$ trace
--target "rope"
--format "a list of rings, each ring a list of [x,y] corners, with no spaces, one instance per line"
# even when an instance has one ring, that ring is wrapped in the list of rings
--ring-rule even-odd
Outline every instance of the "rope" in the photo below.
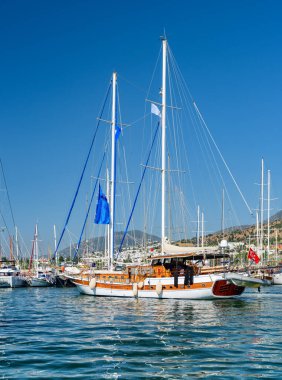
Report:
[[[153,139],[150,149],[142,175],[138,188],[136,196],[134,200],[134,203],[128,220],[125,231],[122,238],[118,251],[116,259],[117,259],[119,254],[121,251],[126,235],[128,231],[129,225],[131,221],[133,214],[137,201],[141,187],[145,174],[147,167],[151,154],[152,150],[157,134],[160,122],[158,120],[158,122]]]
[[[105,100],[103,104],[99,119],[96,127],[88,153],[83,169],[77,188],[70,208],[65,224],[56,248],[52,259],[54,260],[63,237],[67,226],[77,197],[84,175],[89,159],[91,153],[96,137],[100,123],[100,120],[102,116],[106,103],[111,85],[111,83],[110,82],[106,95]]]
[[[235,185],[236,187],[251,215],[253,215],[253,213],[246,200],[243,194],[229,168],[216,143],[207,126],[195,102],[193,103],[196,110],[200,119],[207,130],[208,133],[213,143],[223,162]]]
[[[7,193],[8,200],[10,209],[13,222],[14,227],[16,225],[15,222],[14,216],[12,208],[9,194],[7,185],[4,171],[3,166],[1,158],[0,160],[1,168],[3,176],[5,186]]]
[[[80,246],[85,227],[87,222],[90,210],[98,182],[98,178],[100,178],[100,175],[102,167],[105,157],[106,152],[104,152],[103,156],[98,173],[97,177],[92,194],[89,204],[88,208],[84,222],[81,233],[79,239],[73,259],[73,261],[74,261],[78,253]]]

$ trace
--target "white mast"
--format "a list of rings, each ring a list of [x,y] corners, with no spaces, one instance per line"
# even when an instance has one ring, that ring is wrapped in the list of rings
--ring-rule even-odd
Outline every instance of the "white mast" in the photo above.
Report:
[[[162,196],[161,225],[162,253],[164,253],[165,233],[165,195],[166,165],[166,69],[167,47],[167,40],[163,37],[162,44],[163,51],[162,58],[162,115],[161,121],[162,131],[162,165],[161,169],[162,177]]]
[[[222,211],[221,226],[222,234],[222,238],[224,238],[224,217],[225,209],[224,211],[225,203],[225,197],[224,188],[222,191]]]
[[[202,211],[201,216],[201,227],[202,231],[200,232],[202,232],[201,243],[202,248],[204,248],[204,214]]]
[[[275,245],[276,243],[275,256],[276,261],[277,263],[278,249],[278,232],[276,228],[275,231]]]
[[[58,265],[58,253],[56,252],[57,244],[57,238],[56,229],[56,225],[53,226],[54,242],[55,250],[56,254],[55,259],[56,265]]]
[[[267,224],[268,222],[267,229],[267,255],[269,255],[270,247],[270,170],[268,170],[268,190],[267,205],[268,203],[267,210]]]
[[[199,247],[199,242],[200,226],[200,207],[198,204],[197,211],[197,247]]]
[[[111,164],[111,186],[110,209],[110,252],[109,269],[113,269],[114,249],[114,221],[115,199],[115,159],[116,137],[115,138],[116,130],[116,89],[117,73],[114,71],[112,81],[112,141]]]
[[[38,262],[39,258],[38,247],[38,227],[36,223],[35,228],[35,232],[34,241],[35,247],[34,245],[35,251],[35,263],[36,277],[38,277]]]
[[[15,232],[16,248],[16,252],[17,260],[19,260],[19,251],[18,236],[18,229],[16,225],[15,227]]]
[[[260,247],[262,251],[263,249],[263,241],[264,235],[263,227],[264,209],[264,161],[262,157],[261,166],[261,206],[260,204],[261,210],[260,209],[261,213],[261,234],[260,239],[261,237],[261,242]]]
[[[259,221],[258,210],[256,213],[256,241],[257,239],[256,246],[257,251],[259,247]]]
[[[110,262],[110,224],[109,224],[107,225],[106,226],[106,230],[105,249],[105,258],[109,268]],[[106,193],[107,199],[109,202],[110,194],[110,188],[109,171],[107,167],[106,172]]]
[[[171,200],[170,177],[170,156],[168,153],[168,232],[168,238],[171,243],[171,219],[172,221],[171,214]]]

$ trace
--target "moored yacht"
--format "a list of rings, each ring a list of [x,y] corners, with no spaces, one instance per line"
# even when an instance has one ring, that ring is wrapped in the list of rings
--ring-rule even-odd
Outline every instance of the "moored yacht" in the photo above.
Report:
[[[260,279],[244,278],[244,283],[240,284],[235,283],[235,280],[224,267],[217,270],[210,268],[202,268],[199,261],[214,259],[215,253],[204,252],[196,257],[195,251],[191,252],[186,247],[181,254],[175,246],[171,246],[170,254],[166,252],[165,224],[166,216],[165,202],[166,188],[166,141],[165,137],[166,129],[166,86],[167,40],[163,38],[162,45],[163,51],[161,96],[162,94],[161,112],[153,102],[151,110],[158,118],[157,129],[161,125],[162,156],[161,177],[161,254],[151,258],[150,264],[138,265],[128,265],[125,269],[120,271],[114,270],[114,254],[115,192],[115,148],[117,139],[116,134],[117,127],[116,114],[116,73],[113,74],[112,87],[113,94],[112,115],[112,160],[110,202],[110,210],[108,215],[107,197],[103,196],[104,208],[103,220],[108,219],[107,223],[99,220],[98,224],[109,224],[108,241],[109,253],[108,270],[99,270],[91,269],[73,277],[72,281],[77,287],[80,293],[93,296],[149,298],[164,299],[206,299],[227,298],[240,296],[247,286],[258,284],[263,285]],[[119,250],[122,248],[123,237]]]
[[[34,239],[32,249],[32,253],[30,263],[29,274],[27,278],[28,285],[32,287],[48,287],[54,284],[54,279],[52,275],[39,270],[39,260],[38,239],[38,228],[36,223],[35,230]],[[31,268],[32,260],[34,263],[34,272],[31,272]]]
[[[12,261],[6,262],[5,260],[5,262],[1,262],[0,273],[0,288],[9,287],[14,288],[23,287],[27,286],[27,283],[25,279],[21,274],[19,269],[16,268],[15,263],[16,262]]]

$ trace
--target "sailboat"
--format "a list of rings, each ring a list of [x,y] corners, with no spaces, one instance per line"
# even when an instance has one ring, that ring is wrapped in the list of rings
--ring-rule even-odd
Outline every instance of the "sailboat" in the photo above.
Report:
[[[34,274],[30,273],[27,279],[28,285],[32,287],[48,287],[53,285],[53,279],[51,275],[39,270],[39,259],[38,238],[38,227],[36,223],[32,249],[31,262],[33,261],[34,267]],[[29,270],[30,269],[31,271],[31,264]]]
[[[93,270],[71,279],[76,286],[80,293],[93,296],[149,298],[166,299],[207,299],[237,297],[243,293],[246,286],[262,286],[262,281],[246,278],[241,283],[230,274],[213,272],[201,273],[201,268],[196,264],[197,260],[220,258],[223,257],[220,253],[216,255],[214,252],[194,252],[187,247],[184,252],[180,252],[170,247],[170,253],[166,253],[165,221],[166,167],[166,82],[167,39],[162,38],[162,101],[161,105],[162,109],[159,115],[161,121],[162,141],[162,165],[161,169],[162,183],[161,198],[162,202],[161,215],[161,227],[162,235],[160,255],[152,257],[150,263],[142,265],[129,265],[122,271],[114,271],[114,237],[115,183],[115,151],[116,141],[115,137],[117,121],[116,116],[116,90],[117,74],[113,73],[112,86],[112,160],[111,175],[110,222],[109,227],[110,253],[108,270]],[[156,113],[157,106],[152,105],[152,112]]]
[[[282,268],[277,256],[277,247],[275,257],[271,256],[270,245],[270,181],[270,170],[267,171],[267,232],[266,236],[264,234],[264,160],[262,157],[261,162],[261,173],[260,196],[260,222],[258,212],[256,214],[256,246],[254,246],[258,259],[255,266],[253,261],[250,269],[255,276],[260,278],[269,279],[273,285],[282,285]],[[264,243],[265,236],[267,241],[267,247],[265,247]]]
[[[2,248],[1,238],[0,241],[0,254],[1,258],[0,259],[0,288],[4,288],[8,287],[13,288],[23,287],[27,286],[27,283],[24,276],[21,273],[21,271],[17,264],[17,260],[15,258],[13,254],[13,243],[11,237],[10,239],[10,258],[9,260],[2,258]]]

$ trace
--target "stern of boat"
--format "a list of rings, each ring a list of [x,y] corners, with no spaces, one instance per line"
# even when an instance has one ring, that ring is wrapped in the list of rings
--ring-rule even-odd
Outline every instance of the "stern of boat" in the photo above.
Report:
[[[230,298],[239,296],[244,292],[245,288],[244,286],[239,286],[232,283],[224,279],[219,279],[221,280],[216,280],[212,288],[212,291],[213,295],[217,298]]]

